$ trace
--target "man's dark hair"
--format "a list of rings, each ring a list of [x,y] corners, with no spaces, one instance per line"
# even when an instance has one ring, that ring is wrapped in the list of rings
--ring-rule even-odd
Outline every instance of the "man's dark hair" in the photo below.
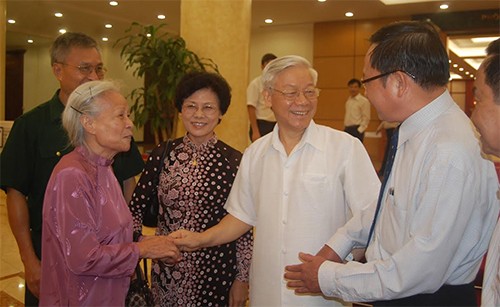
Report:
[[[66,57],[70,51],[72,47],[87,48],[95,48],[99,51],[97,43],[94,39],[87,35],[82,33],[74,32],[66,32],[56,38],[52,45],[50,50],[51,60],[51,64],[58,63],[64,63]]]
[[[265,54],[264,54],[261,60],[261,65],[264,66],[269,62],[277,58],[277,56],[271,53],[267,53]]]
[[[215,73],[203,71],[197,71],[188,73],[180,80],[175,93],[175,104],[178,111],[182,113],[182,107],[184,100],[200,89],[210,89],[215,93],[219,101],[219,107],[222,114],[225,114],[230,104],[231,98],[231,88],[225,79],[220,75]]]
[[[450,76],[449,71],[449,63],[447,53],[438,33],[432,23],[427,21],[402,21],[389,24],[380,29],[370,37],[370,42],[375,45],[371,55],[370,63],[372,67],[383,73],[399,70],[402,70],[414,76],[414,81],[423,88],[428,89],[436,87],[445,86],[448,82]],[[383,77],[384,86],[387,77]]]
[[[349,86],[353,84],[358,84],[358,87],[361,87],[361,81],[359,79],[353,78],[354,79],[350,79],[347,84]]]
[[[485,83],[492,89],[495,103],[500,104],[500,39],[497,39],[489,44],[486,50],[487,54],[487,58],[483,62],[484,71],[485,75]]]

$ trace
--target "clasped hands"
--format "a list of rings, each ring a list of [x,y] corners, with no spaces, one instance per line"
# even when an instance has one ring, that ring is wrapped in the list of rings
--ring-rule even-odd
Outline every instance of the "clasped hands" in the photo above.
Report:
[[[316,256],[304,253],[299,253],[299,258],[302,262],[301,264],[289,265],[285,267],[285,272],[284,277],[287,281],[287,286],[299,294],[312,294],[321,293],[321,291],[318,280],[318,273],[320,265],[328,259],[321,256]],[[177,246],[182,251],[193,251],[198,249],[204,247],[204,238],[202,233],[193,232],[186,230],[178,230],[169,235]]]

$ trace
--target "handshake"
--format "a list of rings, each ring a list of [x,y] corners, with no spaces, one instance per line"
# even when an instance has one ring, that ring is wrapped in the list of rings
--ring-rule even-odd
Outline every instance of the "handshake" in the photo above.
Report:
[[[135,243],[139,247],[140,258],[160,259],[169,264],[174,264],[178,262],[182,259],[180,252],[183,251],[193,251],[206,246],[203,246],[204,237],[203,233],[192,232],[187,230],[181,229],[172,233],[167,236],[163,235],[159,236],[142,236],[139,241]]]

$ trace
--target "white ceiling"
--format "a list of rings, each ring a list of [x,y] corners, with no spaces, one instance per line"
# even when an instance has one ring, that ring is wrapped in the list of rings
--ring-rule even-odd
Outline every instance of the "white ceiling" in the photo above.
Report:
[[[36,1],[24,0],[7,0],[7,19],[14,19],[16,24],[7,24],[7,32],[6,43],[8,49],[28,47],[27,39],[32,39],[34,44],[49,45],[58,34],[59,28],[64,28],[69,31],[79,31],[84,32],[96,38],[108,37],[110,43],[114,42],[123,35],[133,20],[143,24],[162,23],[167,23],[167,30],[173,33],[179,33],[180,0],[118,0],[119,4],[113,7],[109,5],[109,1],[95,0],[82,1],[78,0],[40,0]],[[355,14],[349,19],[368,19],[444,12],[438,8],[442,3],[446,3],[450,6],[445,12],[470,11],[474,10],[495,9],[500,10],[500,1],[496,0],[481,1],[477,0],[449,0],[445,1],[429,0],[402,0],[405,4],[386,5],[378,0],[328,0],[321,2],[314,0],[252,0],[252,28],[278,27],[283,25],[306,24],[325,21],[348,20],[344,15],[347,10]],[[457,37],[453,42],[457,47],[455,51],[459,56],[462,48],[473,48],[482,53],[488,43],[474,44],[470,40],[470,35]],[[266,18],[274,19],[274,23],[270,25],[263,23]],[[166,20],[160,20],[156,18],[157,14],[165,14]],[[57,12],[62,13],[64,17],[58,18],[53,15]],[[112,29],[107,29],[103,26],[108,23],[113,25]],[[193,0],[197,1],[235,1],[233,0]]]

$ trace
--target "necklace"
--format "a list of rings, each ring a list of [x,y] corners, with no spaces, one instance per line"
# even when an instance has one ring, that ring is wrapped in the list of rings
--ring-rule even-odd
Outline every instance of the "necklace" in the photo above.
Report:
[[[191,163],[193,166],[197,166],[197,153],[195,152],[194,151],[193,156],[191,162]]]

